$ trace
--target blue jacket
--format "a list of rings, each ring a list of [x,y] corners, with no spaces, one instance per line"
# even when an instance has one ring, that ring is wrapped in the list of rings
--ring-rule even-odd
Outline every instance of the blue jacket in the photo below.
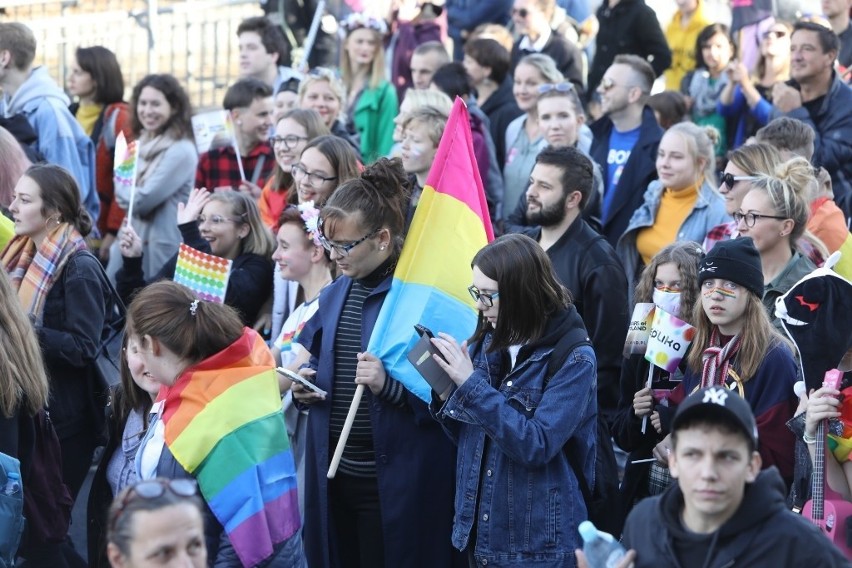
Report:
[[[727,105],[718,100],[717,105],[717,111],[719,115],[728,120],[737,119],[735,135],[728,137],[732,141],[731,148],[737,148],[744,144],[746,140],[751,134],[748,130],[748,122],[747,117],[751,116],[756,122],[758,127],[762,127],[769,122],[772,105],[762,96],[754,108],[750,108],[746,99],[739,85],[735,85],[732,103]]]
[[[429,415],[428,406],[420,399],[406,390],[404,406],[397,406],[384,402],[366,388],[363,396],[368,400],[375,452],[386,566],[414,568],[448,567],[452,565],[453,551],[450,543],[455,450]],[[334,348],[338,322],[353,281],[349,277],[342,276],[323,290],[320,300],[321,309],[305,325],[299,339],[312,354],[311,364],[317,371],[315,384],[329,393],[326,400],[311,405],[308,417],[305,477],[305,498],[306,506],[303,534],[309,566],[328,568],[340,566],[342,561],[336,557],[335,537],[331,528],[327,471],[334,448],[329,448],[330,401],[334,394]],[[361,346],[365,351],[392,279],[390,274],[369,295],[363,304]]]
[[[849,111],[852,106],[852,89],[842,81],[834,71],[831,87],[816,111],[813,115],[803,106],[782,114],[777,108],[773,107],[770,114],[770,119],[780,116],[786,116],[800,120],[812,128],[815,134],[814,151],[812,162],[816,167],[823,167],[830,173],[835,200],[848,219],[852,214],[852,115]],[[795,82],[791,80],[787,83],[796,87]]]
[[[634,212],[642,204],[642,193],[651,181],[657,179],[656,164],[656,155],[663,131],[657,122],[653,110],[646,106],[643,110],[640,134],[614,190],[616,194],[608,211],[608,217],[601,219],[602,233],[614,248],[625,231]],[[614,125],[609,117],[605,116],[590,125],[594,138],[589,153],[592,158],[599,166],[605,177],[608,171],[607,158],[609,152],[610,138]]]
[[[631,294],[635,287],[637,274],[641,261],[636,246],[636,238],[639,230],[653,225],[659,208],[664,187],[660,181],[656,180],[650,184],[644,195],[644,202],[634,213],[625,232],[619,240],[616,251],[625,269]],[[678,230],[676,240],[681,241],[689,240],[702,243],[709,230],[717,225],[730,221],[725,209],[724,200],[706,180],[699,190],[698,198],[692,210]]]
[[[463,54],[464,39],[461,32],[470,32],[479,25],[485,23],[494,23],[502,25],[508,25],[511,16],[512,0],[495,0],[484,2],[480,0],[447,0],[446,5],[447,13],[448,33],[453,39],[454,50],[453,59],[459,61],[463,59]]]
[[[0,100],[0,113],[7,118],[17,114],[24,115],[37,134],[37,149],[45,158],[47,162],[59,165],[68,170],[78,183],[81,201],[95,224],[99,217],[100,201],[94,186],[95,168],[95,151],[94,144],[68,109],[70,102],[65,94],[50,77],[45,67],[36,67],[11,99],[7,96]]]
[[[556,343],[570,328],[584,325],[573,306],[550,317],[543,338],[520,349],[514,369],[508,371],[508,355],[505,351],[488,353],[491,335],[471,347],[474,372],[440,407],[437,399],[433,400],[432,412],[458,446],[453,545],[460,550],[472,545],[477,565],[557,567],[574,566],[574,549],[581,546],[576,526],[588,517],[577,479],[563,451],[563,446],[573,437],[580,452],[586,479],[593,483],[594,477],[596,422],[596,359],[591,346],[578,346],[569,355],[564,366],[545,384],[548,361]]]

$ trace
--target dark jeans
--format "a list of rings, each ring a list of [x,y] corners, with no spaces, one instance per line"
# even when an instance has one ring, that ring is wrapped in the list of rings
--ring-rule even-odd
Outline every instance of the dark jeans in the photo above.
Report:
[[[331,516],[337,545],[337,556],[344,568],[382,568],[384,563],[383,537],[377,478],[360,478],[338,473],[334,479],[329,480],[329,496]]]

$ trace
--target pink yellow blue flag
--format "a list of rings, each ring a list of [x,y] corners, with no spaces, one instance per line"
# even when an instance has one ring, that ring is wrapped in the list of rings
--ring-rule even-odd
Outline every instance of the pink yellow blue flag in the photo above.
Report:
[[[475,254],[494,238],[489,212],[474,153],[468,111],[463,101],[457,98],[450,114],[425,186],[422,192],[395,271],[393,282],[381,310],[368,346],[368,351],[381,359],[388,374],[400,381],[407,389],[425,401],[431,400],[430,387],[408,360],[407,355],[418,339],[413,325],[420,323],[435,332],[446,332],[460,341],[469,337],[475,329],[478,313],[467,289],[471,282],[471,262]]]

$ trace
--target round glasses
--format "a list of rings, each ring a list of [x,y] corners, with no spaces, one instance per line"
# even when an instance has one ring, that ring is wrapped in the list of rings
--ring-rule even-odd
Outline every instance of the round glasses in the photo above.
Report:
[[[753,213],[748,213],[734,212],[732,216],[734,220],[737,224],[744,220],[747,227],[754,227],[757,220],[766,218],[767,219],[785,220],[789,218],[786,217]]]
[[[475,302],[480,302],[488,307],[493,307],[493,301],[499,297],[499,292],[495,292],[491,293],[482,292],[475,286],[472,285],[468,287],[468,291]]]
[[[758,176],[736,176],[728,172],[727,172],[722,175],[721,179],[722,183],[728,187],[728,189],[732,189],[736,182],[741,181],[747,181],[754,180],[758,179]]]

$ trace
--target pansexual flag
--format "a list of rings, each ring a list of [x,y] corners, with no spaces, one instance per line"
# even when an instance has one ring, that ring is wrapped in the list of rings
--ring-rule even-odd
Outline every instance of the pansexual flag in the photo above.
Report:
[[[234,261],[199,251],[183,243],[181,243],[173,280],[193,290],[201,300],[218,303],[224,303],[231,268]]]
[[[471,282],[471,262],[475,254],[494,238],[483,187],[474,155],[468,112],[462,100],[457,98],[450,115],[403,247],[390,290],[384,302],[368,346],[368,351],[381,359],[387,372],[412,392],[427,402],[431,400],[430,387],[408,360],[407,355],[418,339],[413,326],[419,322],[436,333],[445,331],[460,341],[472,335],[477,319],[477,311],[467,289]]]
[[[695,328],[687,323],[657,307],[654,311],[654,315],[645,353],[646,360],[670,373],[674,373],[685,355],[688,347],[695,336]]]
[[[284,421],[273,358],[260,335],[246,327],[244,334],[224,350],[184,371],[172,387],[161,387],[159,399],[164,401],[165,443],[179,464],[196,479],[204,499],[228,535],[231,543],[244,566],[254,566],[270,556],[275,546],[295,534],[300,528],[295,466]]]

